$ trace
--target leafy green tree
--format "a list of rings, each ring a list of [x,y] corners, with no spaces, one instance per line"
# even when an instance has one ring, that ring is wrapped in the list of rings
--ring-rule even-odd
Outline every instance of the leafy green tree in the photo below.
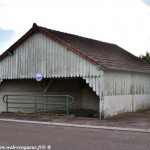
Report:
[[[140,58],[145,62],[149,64],[150,64],[150,52],[146,52],[146,55],[140,55]]]

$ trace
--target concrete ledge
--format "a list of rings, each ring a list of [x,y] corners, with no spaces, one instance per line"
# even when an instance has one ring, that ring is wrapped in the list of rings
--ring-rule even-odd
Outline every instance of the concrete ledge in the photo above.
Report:
[[[113,130],[124,131],[139,132],[150,133],[150,129],[145,128],[145,129],[136,128],[132,128],[118,127],[101,126],[91,125],[75,124],[63,123],[50,122],[34,121],[25,120],[9,119],[0,119],[0,121],[10,122],[25,123],[34,124],[49,125],[56,126],[71,127],[82,128],[97,129]]]

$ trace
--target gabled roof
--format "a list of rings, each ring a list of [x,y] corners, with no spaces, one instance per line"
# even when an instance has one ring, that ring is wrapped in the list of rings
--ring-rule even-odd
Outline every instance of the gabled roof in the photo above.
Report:
[[[119,70],[130,71],[141,72],[150,73],[150,65],[148,64],[147,64],[137,57],[128,52],[115,44],[108,43],[95,40],[75,35],[61,32],[49,29],[42,27],[39,26],[34,23],[32,28],[23,36],[7,50],[0,56],[0,60],[1,60],[18,46],[24,41],[32,34],[35,32],[39,32],[43,34],[49,38],[57,42],[65,47],[70,50],[91,62],[92,63],[98,65],[103,69],[112,70]]]

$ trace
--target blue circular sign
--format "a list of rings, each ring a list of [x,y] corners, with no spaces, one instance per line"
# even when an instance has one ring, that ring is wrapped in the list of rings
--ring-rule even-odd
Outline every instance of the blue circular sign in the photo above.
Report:
[[[36,81],[40,81],[44,78],[43,77],[40,73],[36,73],[36,78],[35,76]]]

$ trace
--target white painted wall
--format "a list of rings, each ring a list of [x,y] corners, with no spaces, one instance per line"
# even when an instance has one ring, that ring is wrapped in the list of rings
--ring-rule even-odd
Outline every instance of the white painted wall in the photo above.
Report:
[[[104,96],[104,109],[105,117],[111,116],[126,112],[132,112],[145,109],[150,109],[150,94],[140,94],[135,95],[125,95],[109,96]]]
[[[137,111],[143,109],[149,109],[150,107],[150,74],[142,73],[131,72],[111,71],[106,71],[104,74],[104,107],[105,117],[115,115],[120,113],[127,112]]]

